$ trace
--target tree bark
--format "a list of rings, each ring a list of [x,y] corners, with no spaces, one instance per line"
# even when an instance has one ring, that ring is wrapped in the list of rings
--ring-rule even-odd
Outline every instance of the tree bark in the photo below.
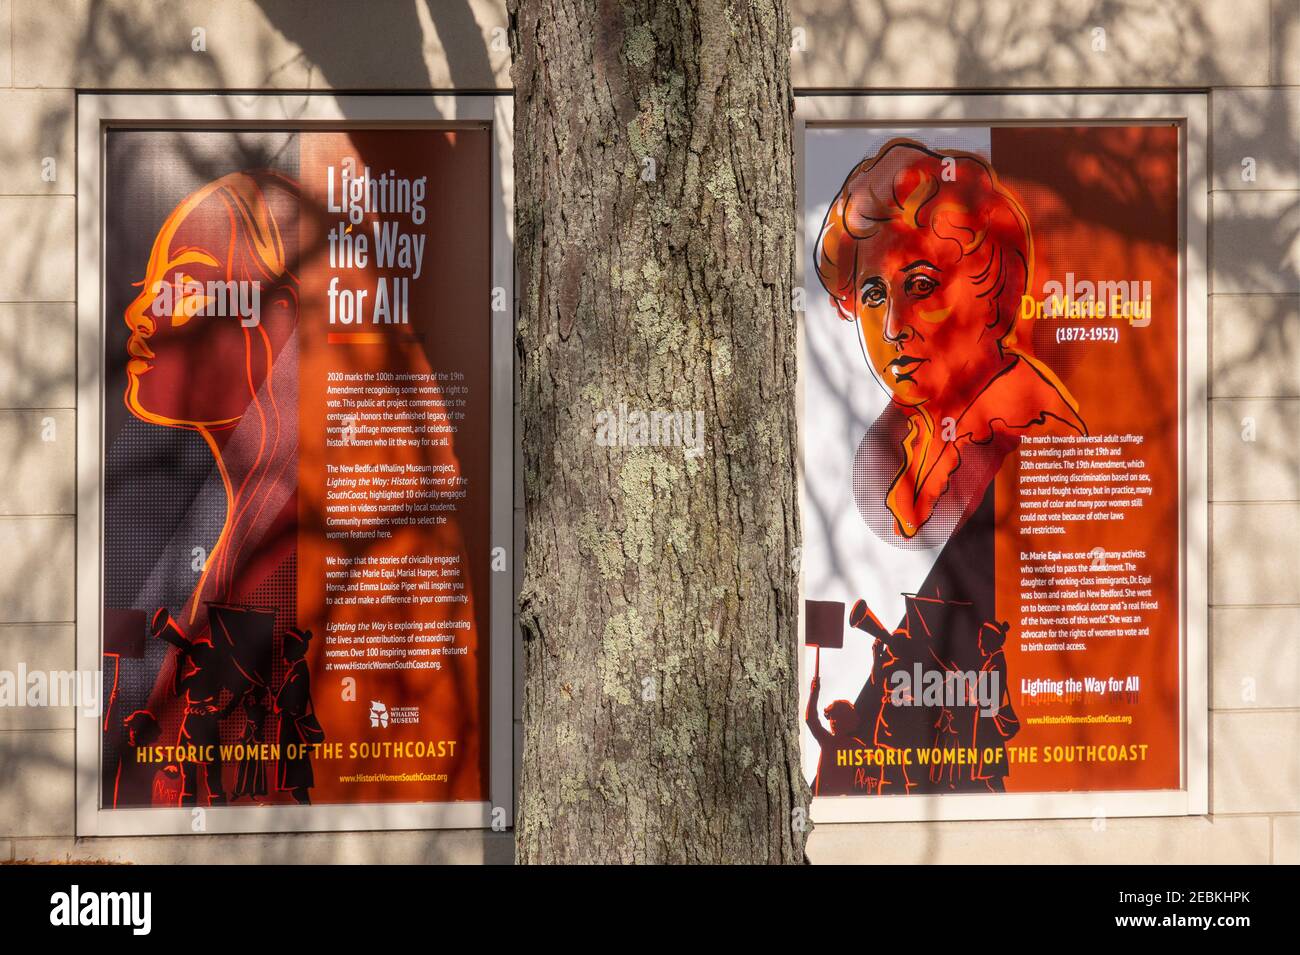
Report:
[[[521,290],[518,348],[527,537],[520,608],[525,652],[524,747],[516,857],[522,862],[803,862],[806,788],[800,771],[797,726],[796,332],[791,307],[795,233],[788,17],[784,0],[509,0],[515,105],[516,250]],[[635,414],[666,413],[681,431],[639,430]],[[704,427],[700,446],[689,446],[697,412]]]

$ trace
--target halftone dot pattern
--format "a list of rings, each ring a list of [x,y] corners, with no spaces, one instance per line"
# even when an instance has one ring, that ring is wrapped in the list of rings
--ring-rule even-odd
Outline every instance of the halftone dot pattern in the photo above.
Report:
[[[104,494],[102,598],[106,610],[139,610],[146,622],[163,606],[179,618],[200,579],[194,548],[203,548],[198,560],[210,556],[226,517],[226,496],[211,450],[196,432],[148,424],[129,415],[124,404],[128,327],[122,318],[139,290],[130,284],[143,277],[159,228],[180,201],[196,189],[235,170],[272,169],[296,179],[298,171],[297,133],[284,131],[176,130],[113,130],[106,135],[105,215],[104,352]],[[144,657],[120,660],[112,721],[102,736],[105,774],[111,776],[125,741],[121,718],[147,704],[162,666],[174,649],[143,634]],[[268,696],[272,697],[284,670],[279,656],[284,629],[296,622],[295,570],[292,559],[284,561],[253,594],[241,595],[240,600],[276,608]],[[173,745],[180,729],[180,707],[166,706],[159,744]],[[244,721],[243,710],[234,710],[219,734],[223,743],[235,741]],[[206,612],[201,607],[193,627],[183,626],[187,633],[207,630]],[[105,686],[111,688],[115,661],[105,657]],[[272,715],[263,731],[273,733],[275,720]]]
[[[275,693],[282,683],[287,670],[282,653],[286,631],[297,624],[297,570],[296,557],[291,555],[247,598],[250,605],[275,610],[275,615],[270,686],[268,688],[268,704],[273,703]],[[236,740],[243,726],[245,718],[242,711],[237,711],[222,727],[223,742],[230,733],[232,742]],[[276,717],[269,714],[263,729],[263,741],[272,741],[276,722]]]
[[[860,517],[878,538],[901,550],[930,549],[944,544],[972,510],[979,504],[1003,457],[1002,451],[993,445],[985,446],[966,444],[961,450],[961,464],[953,476],[947,489],[939,499],[931,516],[912,539],[906,538],[897,532],[895,519],[886,502],[889,490],[903,464],[902,442],[908,431],[907,416],[892,403],[882,413],[864,435],[855,454],[853,468],[853,496]]]
[[[114,443],[106,450],[105,473],[109,475],[104,498],[103,601],[106,608],[143,611],[147,622],[161,606],[179,614],[197,582],[200,574],[192,569],[195,546],[208,550],[217,539],[225,516],[225,500],[210,450],[195,432],[165,429],[128,417]],[[120,719],[146,705],[156,677],[171,647],[146,635],[143,658],[119,660],[114,722],[103,735],[103,757],[106,766],[116,765],[125,738]],[[180,724],[174,719],[164,721],[160,743],[173,743],[176,739]],[[104,686],[112,688],[112,660],[105,658]]]
[[[193,570],[195,545],[209,553],[225,518],[225,497],[209,448],[195,433],[157,427],[130,418],[106,454],[106,472],[117,475],[131,475],[131,481],[119,480],[106,489],[105,504],[103,589],[105,607],[141,611],[146,622],[163,606],[178,616],[198,583],[199,572]],[[103,737],[104,766],[116,766],[126,739],[120,719],[146,706],[156,678],[172,647],[145,634],[143,659],[119,659],[114,717]],[[296,624],[296,562],[291,556],[241,602],[276,611],[268,702],[272,702],[286,671],[282,656],[284,632]],[[160,720],[160,745],[174,744],[179,736],[182,713],[175,707]],[[221,743],[237,743],[246,715],[239,707],[220,725]],[[274,742],[276,718],[270,714],[262,728],[263,741]],[[104,657],[104,685],[111,690],[114,678],[113,659]],[[234,765],[226,768],[228,790],[233,787]],[[219,703],[224,704],[231,697],[225,693]]]

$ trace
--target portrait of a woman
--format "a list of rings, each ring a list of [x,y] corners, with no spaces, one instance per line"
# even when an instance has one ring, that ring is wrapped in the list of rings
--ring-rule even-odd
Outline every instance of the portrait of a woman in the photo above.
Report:
[[[268,567],[279,565],[268,544],[281,536],[274,529],[296,485],[296,327],[298,319],[297,235],[298,187],[290,178],[268,170],[227,173],[186,196],[167,216],[154,240],[139,291],[123,315],[128,329],[125,404],[132,416],[152,425],[196,433],[209,449],[224,493],[224,517],[217,537],[197,564],[197,581],[183,609],[175,617],[158,607],[156,633],[165,631],[178,652],[168,656],[150,695],[150,709],[159,713],[183,705],[178,743],[191,743],[199,726],[210,749],[220,742],[219,723],[244,695],[272,693],[274,630],[278,608],[254,606],[252,598]],[[199,804],[202,778],[208,804],[226,803],[220,761],[199,756],[184,763],[184,804]],[[206,680],[204,699],[176,693],[177,686],[191,686],[201,672]],[[207,666],[196,664],[195,653],[208,647]],[[249,566],[265,565],[257,575],[248,574]],[[229,693],[230,704],[222,710],[218,702]],[[294,797],[302,801],[301,786],[294,786]]]
[[[829,209],[817,245],[817,272],[841,319],[852,323],[873,380],[889,394],[893,409],[905,415],[906,429],[898,450],[898,469],[889,481],[886,500],[897,536],[912,539],[930,519],[961,467],[964,452],[982,446],[1011,447],[1021,435],[1088,433],[1076,401],[1052,371],[1017,345],[1015,333],[1020,302],[1033,278],[1033,246],[1030,224],[1019,202],[999,181],[993,168],[976,154],[953,150],[932,150],[910,139],[893,139],[852,169]],[[970,490],[977,501],[984,488]]]

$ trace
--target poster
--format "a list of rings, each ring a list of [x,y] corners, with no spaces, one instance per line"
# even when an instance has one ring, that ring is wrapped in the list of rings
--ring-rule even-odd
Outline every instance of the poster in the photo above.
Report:
[[[804,523],[803,771],[817,797],[941,796],[974,793],[1096,793],[1179,789],[1181,768],[1181,530],[1180,142],[1177,125],[1143,124],[906,127],[808,127],[804,163],[806,324],[803,384]]]
[[[103,810],[472,802],[488,800],[491,201],[490,130],[481,127],[448,129],[193,130],[111,129],[104,145],[102,666],[108,694],[101,733],[100,805]]]

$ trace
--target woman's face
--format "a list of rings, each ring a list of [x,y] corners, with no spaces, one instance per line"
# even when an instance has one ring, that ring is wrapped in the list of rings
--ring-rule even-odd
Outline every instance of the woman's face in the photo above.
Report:
[[[251,265],[236,219],[221,192],[209,186],[184,200],[167,219],[155,240],[139,295],[127,308],[124,318],[129,329],[126,403],[134,415],[148,421],[173,426],[230,427],[240,418],[269,372],[273,338],[282,340],[297,319],[293,296],[273,293],[264,280],[258,286],[259,317],[256,324],[227,304],[222,315],[200,313],[220,309],[207,292],[209,282],[234,282],[245,303],[252,300],[251,280],[262,277]]]
[[[857,284],[854,313],[873,374],[901,406],[914,407],[930,404],[958,414],[1001,366],[997,327],[988,327],[995,314],[988,298],[981,298],[972,276],[985,267],[990,248],[987,244],[970,257],[963,258],[956,243],[902,223],[890,222],[876,235],[861,242],[858,249]]]

